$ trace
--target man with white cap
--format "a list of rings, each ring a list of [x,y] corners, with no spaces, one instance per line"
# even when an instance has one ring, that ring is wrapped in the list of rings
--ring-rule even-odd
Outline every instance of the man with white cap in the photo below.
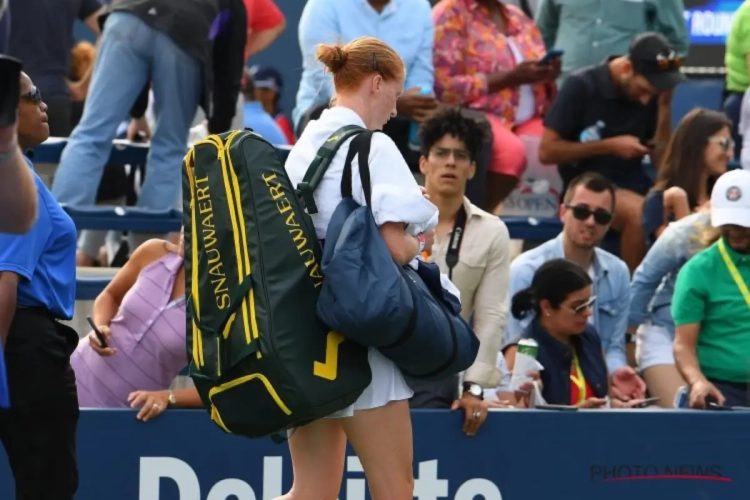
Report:
[[[750,170],[734,170],[721,175],[713,189],[711,199],[711,225],[721,233],[717,241],[687,262],[678,275],[672,303],[672,313],[676,329],[674,351],[677,368],[689,385],[689,407],[704,408],[713,405],[750,407],[750,297],[750,180]]]

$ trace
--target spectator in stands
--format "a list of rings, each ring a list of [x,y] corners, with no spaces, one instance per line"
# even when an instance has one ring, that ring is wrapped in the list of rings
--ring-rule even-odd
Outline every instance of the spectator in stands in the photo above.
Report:
[[[21,94],[19,99],[15,97],[16,90],[9,80],[19,78],[19,87],[23,88],[24,77],[20,76],[21,64],[17,61],[0,56],[0,77],[5,78],[6,85],[0,94],[0,169],[3,173],[3,181],[0,185],[0,233],[24,233],[32,227],[37,217],[37,195],[33,173],[28,167],[19,145],[17,131],[19,106],[23,110],[23,104],[41,102],[41,95],[33,86]],[[10,14],[6,11],[3,17],[5,20]]]
[[[665,150],[657,181],[646,197],[643,207],[642,224],[647,246],[650,247],[670,222],[683,218],[709,203],[712,183],[725,172],[733,153],[733,143],[730,133],[731,124],[724,114],[698,107],[685,115],[676,128]]]
[[[672,313],[676,327],[674,350],[676,366],[689,386],[689,406],[702,409],[712,402],[732,406],[750,406],[750,374],[747,369],[750,352],[750,293],[747,286],[750,282],[750,171],[734,170],[721,175],[713,189],[711,199],[711,223],[721,235],[717,242],[688,261],[679,272],[672,303]]]
[[[284,134],[287,140],[288,144],[293,145],[296,139],[292,125],[285,114],[280,109],[280,102],[284,86],[281,74],[274,67],[251,68],[255,89],[255,99],[261,102],[265,111],[274,118]]]
[[[315,47],[320,43],[348,42],[361,36],[376,36],[394,48],[406,65],[406,90],[399,99],[397,109],[399,117],[390,120],[382,130],[392,138],[407,161],[415,170],[418,159],[418,145],[415,150],[410,148],[410,132],[414,123],[423,121],[437,108],[437,100],[431,95],[419,95],[423,90],[431,94],[434,86],[433,65],[434,32],[429,3],[424,0],[368,0],[364,1],[308,0],[303,9],[299,25],[299,40],[303,63],[303,68],[293,119],[298,136],[309,120],[317,118],[335,96],[331,76],[323,72],[324,68],[315,58]]]
[[[274,145],[289,145],[281,128],[271,115],[264,108],[263,103],[256,99],[256,89],[254,84],[254,80],[249,68],[246,68],[243,86],[243,94],[245,101],[243,112],[244,120],[244,127],[252,129]]]
[[[463,409],[466,415],[464,431],[473,436],[486,418],[486,412],[482,406],[483,390],[498,387],[501,372],[495,365],[502,341],[507,312],[507,292],[510,264],[508,229],[500,219],[472,205],[465,196],[466,183],[474,175],[476,156],[483,143],[485,130],[474,120],[464,116],[458,108],[446,108],[422,123],[419,136],[421,148],[420,171],[425,177],[426,192],[439,210],[439,219],[431,254],[427,257],[438,264],[442,272],[447,275],[460,291],[462,306],[462,315],[466,321],[473,321],[474,330],[481,343],[476,362],[464,373],[461,398],[457,399],[458,377],[436,382],[409,381],[415,393],[411,401],[412,407],[424,407]],[[481,411],[479,420],[473,417],[475,411]]]
[[[741,138],[742,144],[741,151],[739,157],[741,167],[747,170],[750,170],[750,86],[745,93],[742,101],[738,134]]]
[[[705,248],[699,236],[710,223],[710,217],[707,206],[702,206],[698,211],[675,222],[668,223],[635,272],[630,286],[629,333],[638,335],[636,356],[638,369],[642,374],[651,396],[660,398],[658,405],[672,409],[678,389],[685,383],[676,367],[672,347],[675,336],[675,327],[670,310],[675,287],[675,280],[680,269],[694,253]]]
[[[137,418],[148,420],[160,414],[168,407],[202,407],[196,390],[192,388],[172,392],[168,390],[172,381],[187,364],[185,345],[185,281],[183,261],[184,245],[181,237],[179,247],[163,240],[150,240],[139,247],[128,261],[97,298],[94,304],[92,319],[107,341],[107,347],[102,347],[93,331],[81,340],[71,360],[77,379],[80,407],[142,407]]]
[[[615,191],[611,181],[595,173],[585,173],[571,182],[564,196],[564,201],[559,210],[564,229],[558,237],[520,255],[511,263],[511,283],[509,293],[513,295],[529,287],[537,270],[548,260],[565,257],[586,269],[593,280],[593,289],[597,299],[593,312],[587,317],[601,337],[610,373],[619,379],[637,377],[626,361],[625,348],[629,294],[630,273],[623,261],[597,246],[609,229],[615,204]],[[511,318],[505,333],[506,342],[520,335],[530,323],[528,318],[523,321]]]
[[[203,81],[202,66],[210,60],[211,41],[209,37],[212,24],[218,13],[218,3],[214,0],[199,0],[175,3],[170,0],[155,0],[145,3],[139,0],[114,0],[111,7],[113,11],[107,18],[84,114],[63,152],[53,185],[53,193],[60,202],[76,206],[94,205],[96,192],[119,125],[147,84],[151,80],[158,112],[157,124],[148,155],[148,173],[138,200],[139,207],[160,210],[172,208],[178,199],[181,187],[179,172],[191,123],[201,99]],[[227,109],[215,109],[214,120],[221,116],[229,127],[237,98],[229,92]],[[131,250],[138,246],[147,235],[131,236]],[[238,55],[241,62],[244,39],[242,35]],[[243,34],[246,30],[244,14],[240,20]],[[237,84],[241,80],[241,66]]]
[[[750,65],[747,60],[750,56],[750,4],[746,2],[741,2],[734,15],[730,31],[726,39],[725,54],[726,80],[726,97],[723,104],[723,110],[732,122],[732,135],[735,145],[734,156],[738,158],[741,156],[742,135],[739,126],[742,114],[741,110],[743,97],[750,85]],[[745,136],[749,141],[750,137]]]
[[[74,46],[73,29],[76,20],[80,20],[96,35],[100,35],[99,17],[106,9],[99,0],[59,0],[50,2],[46,0],[10,0],[12,9],[10,55],[23,61],[24,69],[29,75],[43,94],[48,105],[48,111],[50,134],[54,137],[68,137],[73,129],[71,118],[72,100],[78,100],[85,94],[91,78],[91,73],[84,74],[78,82],[71,82],[68,78],[71,59],[71,50]]]
[[[617,187],[615,214],[613,228],[621,233],[620,255],[632,271],[637,267],[646,251],[641,221],[641,214],[644,196],[651,187],[651,180],[644,170],[642,163],[644,156],[649,155],[653,164],[659,164],[663,149],[671,135],[671,98],[673,88],[685,78],[680,71],[682,61],[663,36],[655,33],[646,33],[634,38],[627,56],[612,58],[598,65],[579,71],[566,80],[545,119],[545,131],[540,145],[539,158],[545,164],[559,164],[558,169],[564,184],[584,171],[596,171],[608,177]],[[627,2],[614,0],[618,4]]]
[[[548,404],[571,405],[583,408],[600,408],[607,405],[607,395],[612,394],[611,407],[630,407],[638,403],[643,397],[644,387],[634,386],[624,396],[614,388],[610,389],[607,360],[603,354],[602,343],[596,329],[591,323],[594,305],[598,299],[594,292],[592,278],[583,267],[566,259],[550,259],[536,270],[529,286],[513,294],[511,312],[517,320],[531,320],[519,335],[511,340],[504,350],[506,361],[510,371],[514,369],[518,340],[529,337],[538,343],[538,352],[536,358],[544,368],[541,372],[542,396]]]
[[[534,23],[517,7],[493,0],[440,0],[433,10],[435,29],[435,88],[438,99],[443,102],[463,106],[483,112],[491,124],[493,138],[492,159],[486,182],[487,209],[492,211],[514,190],[526,167],[526,148],[519,136],[541,136],[543,132],[542,116],[548,108],[555,93],[555,80],[559,74],[560,63],[559,58],[548,65],[537,64],[545,53],[544,43]]]
[[[264,50],[279,37],[284,30],[286,25],[284,15],[273,0],[243,0],[244,2],[247,14],[247,32],[244,61]]]
[[[0,440],[5,448],[16,483],[16,499],[49,499],[72,500],[78,486],[78,474],[76,458],[76,432],[79,416],[75,379],[69,360],[78,340],[77,332],[59,321],[72,319],[75,302],[76,280],[75,256],[76,246],[76,229],[72,220],[57,202],[38,175],[33,173],[37,191],[38,218],[29,232],[23,235],[0,234],[0,337],[3,343],[11,405],[9,410],[0,411]],[[18,120],[18,143],[25,150],[37,146],[49,138],[45,103],[27,75],[22,74]],[[31,161],[26,157],[27,169],[34,170]]]
[[[593,65],[597,65],[608,56],[626,54],[631,40],[638,35],[647,31],[654,31],[663,34],[674,49],[683,57],[688,53],[689,37],[684,16],[684,0],[540,0],[536,15],[536,21],[548,49],[557,48],[565,51],[562,68],[563,79],[567,77],[576,70]]]

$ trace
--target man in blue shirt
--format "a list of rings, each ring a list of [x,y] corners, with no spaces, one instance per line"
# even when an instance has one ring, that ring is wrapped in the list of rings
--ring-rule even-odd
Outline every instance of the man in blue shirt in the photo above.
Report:
[[[11,405],[9,410],[0,411],[0,438],[7,453],[16,484],[17,498],[66,500],[73,499],[78,483],[75,436],[79,413],[74,373],[68,359],[78,343],[78,333],[57,321],[72,319],[75,300],[76,271],[75,267],[76,229],[73,222],[60,206],[38,176],[34,174],[37,192],[38,219],[26,235],[0,234],[0,339],[4,345]],[[18,142],[23,151],[48,139],[47,107],[28,76],[22,73],[18,121]],[[28,168],[34,169],[27,157]]]
[[[244,127],[250,128],[271,143],[275,145],[288,145],[288,141],[280,127],[271,115],[266,112],[261,102],[255,99],[255,88],[253,78],[249,70],[245,70],[245,81],[243,86],[244,106],[243,110],[244,122]]]
[[[560,210],[563,223],[563,231],[558,237],[522,254],[511,263],[510,296],[530,286],[534,274],[543,263],[554,258],[565,258],[582,266],[592,277],[596,303],[590,320],[600,336],[605,352],[608,369],[613,374],[618,370],[625,370],[633,376],[626,360],[625,345],[630,296],[629,291],[630,272],[624,262],[617,257],[597,247],[608,230],[612,220],[615,200],[614,184],[598,173],[586,173],[571,181],[564,197],[564,202]],[[528,320],[524,321],[509,318],[505,334],[505,342],[510,341],[520,335],[528,324]]]
[[[406,66],[405,92],[399,99],[397,105],[399,117],[392,119],[382,130],[393,139],[409,163],[415,168],[419,156],[418,147],[414,150],[409,149],[409,134],[414,121],[420,123],[436,109],[438,103],[433,96],[434,78],[433,56],[434,30],[429,1],[423,0],[308,0],[303,10],[298,27],[298,35],[303,63],[303,70],[295,108],[292,115],[295,128],[299,136],[306,120],[318,117],[334,95],[331,75],[325,73],[323,65],[315,59],[316,46],[321,43],[347,43],[359,37],[368,36],[376,37],[391,46],[403,60]]]

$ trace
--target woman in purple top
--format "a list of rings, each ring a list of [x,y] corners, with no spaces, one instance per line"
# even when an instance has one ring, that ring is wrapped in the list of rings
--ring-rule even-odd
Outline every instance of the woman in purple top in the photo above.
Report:
[[[139,419],[148,420],[162,413],[168,407],[202,407],[196,390],[192,388],[172,392],[168,389],[175,376],[187,365],[185,342],[186,315],[185,304],[185,282],[183,260],[184,245],[181,237],[179,247],[167,241],[154,239],[143,244],[134,252],[131,258],[96,299],[93,311],[93,321],[104,336],[108,347],[102,348],[93,332],[81,340],[71,359],[76,375],[80,407],[140,407]]]

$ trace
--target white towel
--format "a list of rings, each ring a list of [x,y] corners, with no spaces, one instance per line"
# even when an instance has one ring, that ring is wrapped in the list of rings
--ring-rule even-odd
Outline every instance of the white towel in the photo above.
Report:
[[[372,209],[375,220],[380,224],[395,222],[407,224],[407,232],[413,236],[434,229],[438,222],[438,208],[424,197],[419,189],[415,187],[403,187],[391,185],[374,185],[372,195]]]

